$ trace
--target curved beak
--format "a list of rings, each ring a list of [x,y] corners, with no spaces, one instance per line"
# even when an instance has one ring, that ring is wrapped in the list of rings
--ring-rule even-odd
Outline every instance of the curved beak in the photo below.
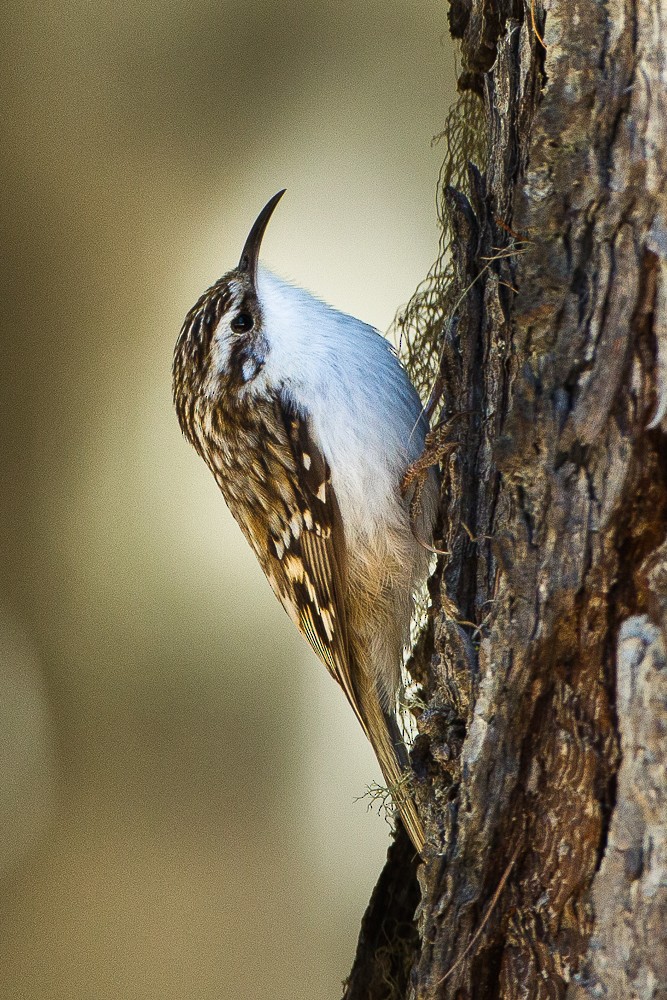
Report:
[[[257,217],[245,242],[238,266],[239,270],[247,272],[254,283],[257,277],[257,268],[261,243],[266,228],[275,208],[287,189],[282,189],[269,200]]]

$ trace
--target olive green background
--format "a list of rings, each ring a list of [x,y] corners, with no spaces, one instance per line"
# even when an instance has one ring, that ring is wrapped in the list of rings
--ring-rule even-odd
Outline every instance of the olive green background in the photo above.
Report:
[[[170,399],[171,352],[183,315],[205,286],[235,263],[249,226],[270,194],[288,188],[265,238],[265,262],[348,311],[385,329],[437,256],[435,193],[442,148],[431,145],[453,96],[452,53],[445,47],[446,5],[394,0],[364,3],[88,3],[66,0],[63,4],[4,4],[3,116],[2,499],[0,643],[0,996],[7,1000],[336,998],[351,962],[360,920],[386,850],[388,827],[356,799],[379,772],[342,697],[279,608],[203,464],[180,436]]]

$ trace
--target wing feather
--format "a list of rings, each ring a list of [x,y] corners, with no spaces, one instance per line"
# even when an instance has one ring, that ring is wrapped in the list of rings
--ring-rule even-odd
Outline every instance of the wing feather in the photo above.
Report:
[[[280,448],[286,448],[291,459],[289,473],[293,492],[279,537],[275,533],[262,553],[257,552],[271,586],[291,618],[342,689],[367,735],[368,727],[362,713],[358,692],[351,669],[346,604],[346,557],[344,532],[336,495],[331,483],[330,470],[315,436],[309,418],[277,399],[275,405],[276,426],[285,433]]]
[[[209,464],[234,515],[250,543],[278,599],[314,651],[343,690],[377,756],[386,782],[418,852],[423,846],[425,833],[404,778],[408,770],[408,759],[394,714],[384,707],[373,673],[364,673],[354,659],[347,615],[348,581],[346,543],[340,511],[329,468],[308,415],[293,408],[280,397],[253,401],[254,424],[250,419],[236,428],[242,438],[224,452],[228,467],[217,466],[213,452]],[[243,456],[233,465],[234,456]]]

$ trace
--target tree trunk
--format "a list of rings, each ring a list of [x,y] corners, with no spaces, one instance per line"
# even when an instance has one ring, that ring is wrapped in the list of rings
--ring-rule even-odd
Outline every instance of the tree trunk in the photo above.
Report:
[[[461,88],[478,94],[490,141],[480,170],[471,165],[465,191],[449,186],[444,196],[451,233],[455,287],[441,292],[438,342],[431,345],[440,362],[439,390],[452,441],[444,466],[440,562],[430,587],[434,610],[431,630],[414,655],[413,670],[425,698],[413,757],[417,799],[427,826],[427,854],[418,870],[399,836],[367,913],[345,1000],[504,998],[667,998],[667,6],[667,0],[552,0],[542,8],[514,0],[451,0],[451,33],[462,40]],[[422,891],[414,930],[415,876]]]

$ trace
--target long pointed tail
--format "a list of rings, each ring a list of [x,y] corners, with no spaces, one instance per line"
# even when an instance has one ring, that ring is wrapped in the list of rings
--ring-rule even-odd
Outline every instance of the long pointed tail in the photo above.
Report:
[[[424,846],[424,830],[409,788],[410,764],[402,736],[395,716],[382,708],[379,697],[375,691],[367,691],[361,699],[361,708],[364,718],[364,727],[376,755],[386,783],[405,827],[418,853],[422,853]]]

